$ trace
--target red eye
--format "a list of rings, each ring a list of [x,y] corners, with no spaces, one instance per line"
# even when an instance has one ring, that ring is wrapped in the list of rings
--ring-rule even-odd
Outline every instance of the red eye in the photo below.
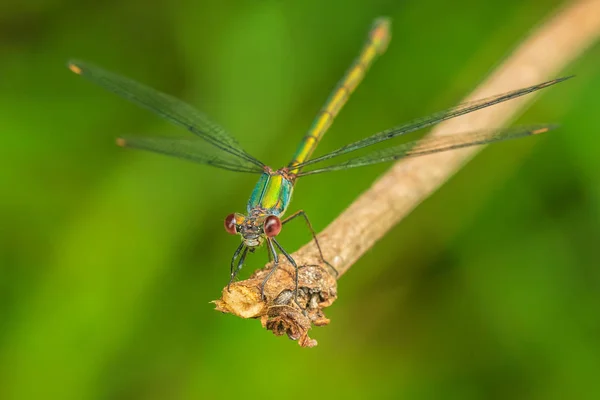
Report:
[[[230,214],[225,218],[224,225],[225,229],[228,233],[233,234],[237,234],[237,228],[236,223],[235,214]]]
[[[280,232],[282,227],[281,221],[277,216],[271,215],[266,218],[263,226],[264,232],[267,237],[273,237],[277,236]]]

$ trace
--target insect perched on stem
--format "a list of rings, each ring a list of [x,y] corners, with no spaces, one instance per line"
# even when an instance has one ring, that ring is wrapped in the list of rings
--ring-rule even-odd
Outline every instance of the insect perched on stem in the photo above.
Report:
[[[116,143],[123,147],[138,148],[181,158],[227,170],[261,174],[247,204],[246,214],[232,213],[224,219],[225,230],[232,235],[240,235],[242,239],[231,260],[229,287],[242,267],[248,253],[265,244],[275,264],[262,282],[261,293],[264,299],[264,287],[279,264],[279,252],[296,268],[294,300],[299,307],[298,298],[298,265],[276,238],[286,223],[299,217],[304,219],[312,235],[322,260],[337,275],[335,268],[325,260],[315,233],[305,212],[300,210],[282,220],[291,199],[296,180],[303,176],[391,161],[406,157],[413,157],[543,133],[553,129],[555,125],[541,125],[462,133],[455,135],[424,139],[378,150],[335,164],[318,168],[313,165],[423,128],[546,88],[569,78],[561,78],[454,107],[375,134],[316,158],[310,159],[320,140],[374,61],[385,52],[391,37],[390,30],[391,24],[389,18],[378,18],[374,23],[361,52],[335,88],[300,143],[290,163],[281,169],[272,169],[246,152],[230,134],[191,106],[173,97],[87,63],[72,60],[68,65],[72,71],[195,134],[198,138],[145,138],[141,137],[119,138]]]

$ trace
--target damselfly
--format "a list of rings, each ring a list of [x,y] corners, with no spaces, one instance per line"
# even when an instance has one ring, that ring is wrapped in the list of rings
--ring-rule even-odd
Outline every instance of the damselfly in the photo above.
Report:
[[[568,79],[561,78],[454,107],[375,134],[316,158],[309,159],[318,143],[376,58],[385,52],[391,37],[389,18],[379,18],[375,22],[359,55],[335,88],[299,145],[290,163],[281,169],[272,169],[244,150],[233,136],[191,106],[173,97],[87,63],[72,60],[68,65],[72,71],[175,124],[185,128],[198,137],[194,138],[144,138],[140,137],[120,138],[116,141],[120,146],[142,149],[177,157],[231,171],[261,174],[247,204],[247,214],[233,213],[224,218],[225,230],[232,235],[239,234],[242,239],[231,260],[229,287],[242,267],[248,254],[265,243],[274,263],[272,269],[262,282],[261,293],[264,300],[264,287],[279,264],[278,251],[296,268],[294,301],[298,304],[298,267],[295,261],[276,239],[284,224],[301,215],[311,232],[322,260],[337,274],[336,270],[325,260],[315,233],[305,212],[301,210],[282,220],[291,199],[296,180],[303,176],[391,161],[402,158],[418,156],[543,133],[553,128],[553,125],[541,125],[462,133],[455,135],[424,139],[378,150],[332,165],[314,168],[313,165],[405,134],[545,88]]]

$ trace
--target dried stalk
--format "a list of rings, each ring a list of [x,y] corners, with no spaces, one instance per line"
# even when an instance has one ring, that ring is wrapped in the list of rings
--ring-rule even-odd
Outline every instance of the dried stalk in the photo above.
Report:
[[[342,275],[391,228],[441,185],[480,150],[480,146],[399,161],[355,201],[318,236],[325,256]],[[256,272],[250,279],[233,284],[230,292],[224,289],[220,300],[215,301],[217,311],[232,313],[244,318],[260,318],[263,326],[279,335],[286,334],[304,347],[316,346],[317,342],[307,336],[312,325],[325,325],[330,321],[323,315],[323,309],[333,303],[337,295],[336,281],[321,262],[315,245],[312,241],[292,255],[299,265],[308,265],[300,269],[300,303],[307,306],[304,313],[293,303],[294,269],[288,264],[282,264],[264,289],[268,301],[263,302],[260,297],[260,284],[272,265]],[[558,73],[594,43],[600,35],[600,0],[588,0],[569,3],[532,33],[492,75],[464,101],[471,101],[556,78]],[[501,127],[509,122],[535,98],[529,95],[445,122],[435,127],[429,135],[439,136],[468,131]]]

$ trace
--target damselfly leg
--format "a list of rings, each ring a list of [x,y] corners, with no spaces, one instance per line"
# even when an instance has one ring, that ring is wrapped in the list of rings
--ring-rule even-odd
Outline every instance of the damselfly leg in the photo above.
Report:
[[[312,226],[309,219],[304,210],[300,210],[284,219],[282,222],[283,225],[299,216],[303,217],[310,231],[319,253],[322,262],[326,264],[334,273],[337,279],[339,273],[335,267],[324,258],[321,247],[317,238],[316,232]]]

